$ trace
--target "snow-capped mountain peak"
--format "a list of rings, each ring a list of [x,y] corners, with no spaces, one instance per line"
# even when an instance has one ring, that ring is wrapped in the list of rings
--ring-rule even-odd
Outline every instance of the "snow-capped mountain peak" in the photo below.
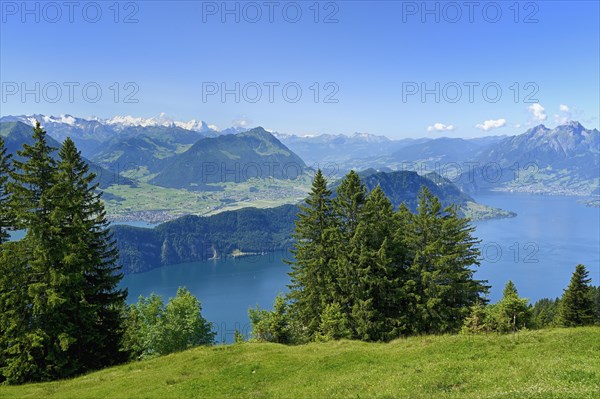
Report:
[[[155,117],[148,118],[128,116],[116,116],[106,120],[97,119],[100,121],[117,129],[136,126],[146,127],[153,126],[162,126],[167,127],[176,126],[184,129],[202,132],[214,129],[207,125],[207,123],[201,120],[197,120],[193,119],[187,122],[177,121],[169,117],[164,112]]]

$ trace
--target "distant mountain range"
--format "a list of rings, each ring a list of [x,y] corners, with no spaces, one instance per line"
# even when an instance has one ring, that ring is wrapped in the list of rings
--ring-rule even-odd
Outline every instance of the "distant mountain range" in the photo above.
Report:
[[[338,163],[351,161],[356,158],[373,157],[388,155],[399,149],[415,144],[425,142],[431,140],[427,138],[415,139],[392,140],[384,136],[379,136],[366,133],[355,133],[351,136],[340,134],[337,135],[325,134],[314,136],[300,136],[277,133],[275,131],[274,135],[283,143],[299,155],[310,165],[324,165],[328,163]]]
[[[15,121],[31,124],[37,119],[43,123],[49,134],[59,142],[70,135],[87,158],[104,168],[121,172],[136,170],[128,175],[167,187],[196,189],[198,175],[207,172],[199,166],[216,163],[235,164],[258,162],[297,162],[299,158],[310,167],[321,167],[337,172],[338,177],[351,169],[360,170],[375,168],[382,171],[415,170],[422,174],[434,171],[450,179],[466,192],[474,193],[491,190],[506,190],[583,195],[599,194],[599,133],[597,129],[590,130],[575,121],[550,129],[541,124],[515,136],[492,136],[473,139],[451,138],[428,138],[395,140],[370,134],[301,136],[263,131],[276,139],[281,151],[290,153],[290,158],[261,155],[253,150],[237,154],[238,144],[246,139],[239,135],[251,129],[236,127],[221,130],[202,121],[177,122],[162,114],[155,118],[138,118],[127,116],[119,116],[108,119],[93,118],[87,119],[64,115],[58,117],[41,115],[7,116],[0,118],[0,122]],[[273,139],[263,136],[264,145],[271,145]],[[494,172],[501,175],[497,178],[491,176]]]
[[[15,158],[19,158],[17,151],[22,149],[23,144],[33,144],[32,131],[32,126],[20,122],[0,122],[0,136],[4,137],[6,149],[8,153],[12,154]],[[115,184],[135,186],[135,182],[127,178],[120,175],[114,171],[109,170],[98,165],[91,161],[86,160],[90,166],[90,170],[96,174],[96,180],[99,184],[99,187],[103,189]],[[52,137],[48,137],[48,145],[57,149],[62,145]],[[53,155],[58,157],[57,150]]]
[[[494,189],[550,193],[596,195],[600,194],[600,131],[587,129],[578,122],[574,121],[550,129],[541,124],[520,135],[508,137],[493,145],[482,148],[468,161],[481,166],[473,169],[469,175],[463,174],[457,183],[465,190],[471,192]]]

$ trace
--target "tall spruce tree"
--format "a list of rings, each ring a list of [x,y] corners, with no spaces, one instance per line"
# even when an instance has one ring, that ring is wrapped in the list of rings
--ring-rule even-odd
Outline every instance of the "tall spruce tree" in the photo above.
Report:
[[[594,295],[593,289],[590,284],[591,280],[589,274],[584,265],[578,264],[573,274],[568,287],[564,292],[563,296],[560,303],[560,320],[561,324],[567,327],[583,326],[593,324],[595,320],[595,307],[593,295]]]
[[[336,198],[332,201],[334,220],[333,248],[335,252],[334,257],[333,268],[337,277],[334,287],[335,295],[335,301],[340,304],[341,312],[347,316],[352,328],[356,327],[351,320],[357,318],[352,316],[356,302],[360,276],[359,266],[362,249],[360,237],[356,235],[362,215],[363,208],[366,200],[366,188],[361,182],[358,174],[352,169],[342,180],[336,191]],[[364,306],[361,312],[369,312]]]
[[[33,135],[34,145],[25,145],[19,154],[22,159],[14,162],[15,168],[8,186],[11,194],[10,208],[14,213],[14,225],[28,229],[25,238],[15,243],[4,244],[9,250],[1,252],[3,277],[0,281],[0,307],[3,312],[0,322],[3,334],[0,343],[1,373],[7,381],[13,383],[47,380],[71,376],[92,369],[112,364],[124,358],[119,352],[121,337],[121,317],[125,293],[116,288],[121,277],[116,264],[117,252],[108,230],[103,205],[93,183],[94,178],[71,139],[66,139],[59,153],[59,164],[52,156],[53,149],[47,144],[46,133],[37,122]]]
[[[50,194],[56,198],[56,205],[51,215],[56,235],[60,238],[61,246],[63,251],[60,263],[64,274],[73,276],[68,280],[70,285],[65,287],[71,312],[70,322],[78,328],[72,335],[75,339],[68,353],[72,363],[79,363],[75,373],[107,366],[123,361],[127,356],[119,352],[122,336],[122,316],[127,292],[117,288],[122,276],[117,260],[118,255],[115,244],[109,230],[101,194],[97,190],[98,184],[94,182],[95,174],[90,172],[87,164],[82,158],[73,141],[68,137],[60,148],[57,169],[57,181]]]
[[[331,270],[334,253],[331,239],[333,224],[331,201],[331,192],[327,187],[327,181],[319,169],[314,178],[311,191],[304,204],[300,206],[294,237],[295,243],[293,250],[294,260],[289,262],[292,268],[290,273],[291,283],[288,298],[292,303],[290,312],[300,325],[304,326],[307,338],[311,339],[318,330],[322,312],[326,305],[332,301],[332,288],[336,277]]]
[[[405,284],[413,333],[438,333],[458,331],[461,327],[472,306],[479,302],[485,302],[484,294],[488,288],[484,283],[473,278],[474,271],[471,267],[479,265],[479,255],[478,242],[472,235],[474,229],[470,224],[468,219],[460,218],[453,206],[442,209],[441,202],[424,186],[419,193],[417,215],[408,216],[408,221],[404,223],[403,239],[408,251],[409,264],[408,277]]]
[[[12,174],[11,158],[11,154],[7,154],[7,150],[5,146],[3,137],[0,136],[0,245],[9,239],[8,229],[12,227],[14,223],[12,220],[9,204],[10,200],[10,196],[8,190],[8,183],[11,172]]]
[[[54,149],[48,145],[46,133],[37,122],[33,132],[33,145],[24,144],[18,155],[22,158],[13,160],[14,170],[11,174],[12,179],[7,186],[11,194],[10,203],[16,227],[28,229],[25,238],[20,241],[10,257],[11,264],[7,265],[23,272],[19,281],[23,288],[18,297],[14,296],[12,306],[22,311],[11,314],[13,318],[7,324],[18,325],[4,354],[5,365],[2,372],[5,378],[12,383],[50,379],[59,375],[59,369],[68,363],[62,349],[70,342],[69,336],[62,331],[48,331],[62,329],[55,324],[55,319],[64,300],[58,287],[63,279],[62,274],[56,272],[59,243],[53,232],[49,215],[54,205],[54,200],[50,195],[50,190],[56,182],[55,168],[56,163],[52,156]]]
[[[28,290],[30,279],[28,265],[29,254],[22,241],[5,243],[0,246],[0,382],[19,383],[42,378],[44,350],[42,343],[43,333],[39,328],[33,328],[33,319]]]
[[[365,340],[386,340],[398,336],[395,314],[398,293],[396,289],[399,285],[399,277],[397,272],[390,241],[394,229],[393,220],[394,211],[392,203],[385,195],[382,188],[378,186],[367,195],[354,236],[351,241],[351,246],[360,248],[356,270],[357,280],[351,293],[353,299],[352,316],[352,324],[355,329],[357,338]]]

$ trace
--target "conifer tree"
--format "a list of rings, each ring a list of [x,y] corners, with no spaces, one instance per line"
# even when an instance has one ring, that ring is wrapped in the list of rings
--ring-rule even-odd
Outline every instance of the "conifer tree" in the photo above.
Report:
[[[50,192],[55,199],[56,205],[51,214],[55,234],[59,237],[62,250],[62,257],[59,263],[65,276],[72,276],[68,279],[70,286],[64,286],[65,295],[70,299],[66,302],[74,308],[69,311],[71,322],[78,328],[74,334],[75,340],[69,355],[72,363],[75,359],[80,363],[76,372],[103,367],[117,363],[125,359],[125,355],[119,353],[122,336],[122,315],[127,291],[116,288],[123,276],[117,263],[117,252],[115,243],[109,231],[101,195],[97,190],[98,184],[94,182],[95,174],[90,172],[87,164],[82,158],[73,141],[68,137],[60,148],[57,169],[57,182]]]
[[[333,247],[335,252],[333,269],[337,277],[334,287],[335,296],[334,300],[341,306],[342,313],[346,314],[352,326],[352,316],[353,308],[358,298],[356,294],[359,286],[361,254],[363,250],[360,235],[356,234],[360,223],[363,209],[366,199],[366,188],[361,182],[358,174],[352,169],[342,180],[336,191],[336,198],[332,201],[335,227],[333,237],[334,242]],[[368,312],[367,307],[363,306],[361,312]]]
[[[532,317],[532,313],[531,309],[528,305],[528,300],[525,298],[520,298],[515,284],[509,280],[506,285],[503,291],[503,298],[494,306],[493,311],[495,322],[494,329],[499,332],[514,332],[522,328],[527,328],[531,327]]]
[[[590,284],[591,280],[589,274],[584,265],[578,264],[573,274],[568,287],[564,292],[560,306],[560,318],[561,324],[567,327],[583,326],[593,324],[595,319],[595,307],[593,295],[593,290]]]
[[[3,253],[3,268],[11,269],[3,274],[11,276],[18,272],[14,279],[18,285],[2,278],[0,289],[2,310],[17,309],[3,313],[1,325],[7,339],[0,344],[3,376],[10,382],[38,381],[67,377],[92,369],[112,364],[125,358],[119,352],[121,341],[121,316],[125,293],[115,288],[122,277],[116,265],[116,249],[108,231],[103,206],[86,164],[70,139],[65,140],[59,153],[59,164],[52,156],[53,149],[47,143],[46,133],[37,122],[33,135],[34,145],[25,145],[19,153],[22,160],[16,161],[9,188],[11,193],[11,208],[14,212],[16,226],[28,229],[25,238],[16,243],[11,243],[10,252]]]
[[[4,144],[4,140],[0,135],[0,245],[9,239],[8,229],[12,227],[13,223],[9,206],[10,198],[8,190],[8,181],[9,177],[12,172],[11,159],[11,154],[7,154],[7,150]]]
[[[415,333],[439,333],[456,331],[460,329],[472,306],[478,302],[486,302],[482,294],[486,292],[487,288],[482,281],[474,280],[472,266],[478,265],[479,251],[477,247],[478,241],[471,236],[474,230],[468,219],[460,218],[453,207],[442,208],[441,202],[424,186],[419,193],[417,214],[411,217],[404,224],[404,242],[407,247],[409,261],[408,276],[405,287],[412,326],[411,330]]]
[[[34,330],[29,328],[33,321],[28,291],[29,278],[28,259],[29,255],[22,241],[5,243],[0,246],[0,382],[19,383],[25,382],[31,379],[40,379],[43,371],[43,365],[41,361],[44,355],[44,349],[40,341],[43,337],[43,332],[38,329]]]
[[[360,247],[360,252],[356,269],[357,280],[353,286],[351,293],[353,299],[352,316],[352,323],[356,330],[356,337],[365,340],[385,340],[398,335],[395,314],[397,303],[397,288],[399,284],[399,278],[395,265],[389,240],[394,230],[393,221],[394,212],[392,203],[385,195],[382,188],[378,186],[367,195],[351,245]]]
[[[46,133],[37,122],[33,132],[33,145],[24,144],[22,150],[17,152],[22,159],[13,161],[14,170],[11,174],[12,180],[7,186],[11,194],[10,205],[14,218],[14,224],[18,227],[27,229],[26,237],[18,243],[7,267],[12,267],[23,272],[19,281],[22,287],[11,306],[22,311],[11,313],[12,318],[6,324],[20,326],[11,339],[9,346],[4,353],[5,365],[2,372],[5,378],[12,383],[50,379],[60,375],[60,370],[68,364],[63,350],[72,342],[71,337],[55,324],[59,309],[64,300],[58,287],[64,280],[61,273],[55,272],[57,264],[59,243],[54,233],[49,216],[54,205],[54,200],[49,193],[56,181],[55,169],[56,163],[52,156],[54,149],[48,145]]]
[[[293,316],[305,329],[305,334],[310,338],[317,332],[322,311],[327,303],[331,302],[332,288],[335,278],[330,269],[334,255],[331,238],[333,223],[331,204],[331,192],[327,187],[327,182],[319,169],[315,176],[310,194],[300,209],[296,223],[295,244],[292,250],[295,259],[289,263],[292,265],[290,292],[288,296],[292,304],[290,311]]]

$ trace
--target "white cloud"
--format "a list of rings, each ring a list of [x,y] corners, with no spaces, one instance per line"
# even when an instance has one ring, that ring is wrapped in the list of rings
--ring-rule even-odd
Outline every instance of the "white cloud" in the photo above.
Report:
[[[427,131],[431,132],[434,131],[451,131],[455,129],[456,128],[452,125],[445,125],[439,122],[427,127]]]
[[[248,127],[250,125],[251,121],[248,120],[243,118],[239,118],[232,121],[232,125],[235,127],[239,127],[244,128]]]
[[[534,103],[528,107],[528,109],[535,119],[535,120],[539,122],[544,121],[547,119],[547,114],[545,113],[545,109],[542,105],[538,103]]]
[[[212,125],[208,125],[208,128],[216,131],[220,131],[220,129],[217,125],[211,124]]]
[[[571,109],[568,105],[560,104],[559,108],[560,110],[560,114],[554,114],[554,119],[556,123],[560,124],[564,124],[568,122],[573,119],[573,115],[572,114]]]
[[[491,120],[487,120],[480,124],[476,124],[476,128],[486,131],[488,131],[496,128],[500,128],[506,125],[506,120],[502,118],[503,119]]]

